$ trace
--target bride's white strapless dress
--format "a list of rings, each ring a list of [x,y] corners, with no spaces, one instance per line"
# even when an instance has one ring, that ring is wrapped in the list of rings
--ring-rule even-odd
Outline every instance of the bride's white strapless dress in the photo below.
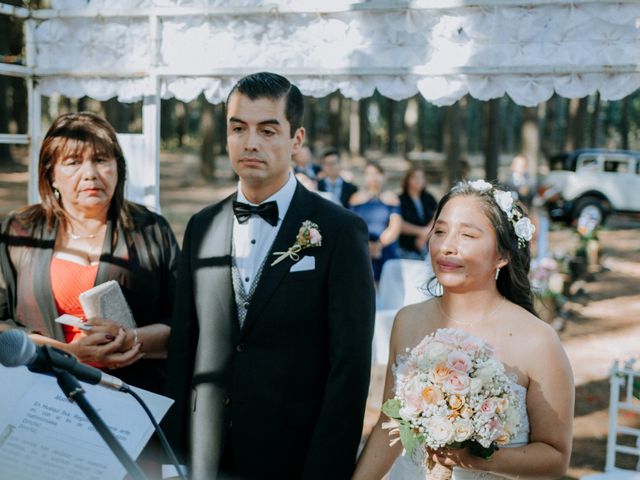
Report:
[[[424,455],[424,450],[416,448],[413,455],[410,457],[403,453],[396,461],[391,468],[389,475],[389,480],[424,480],[427,473],[425,466]],[[521,400],[520,405],[520,427],[516,436],[504,448],[521,446],[529,443],[530,428],[528,415],[526,409],[526,388],[514,382],[514,390]],[[453,470],[452,480],[477,480],[481,479],[492,480],[505,479],[502,476],[480,471],[470,470],[454,467]]]

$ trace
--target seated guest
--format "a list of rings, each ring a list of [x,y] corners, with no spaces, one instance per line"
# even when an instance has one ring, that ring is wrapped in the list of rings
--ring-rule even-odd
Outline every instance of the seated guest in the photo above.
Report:
[[[114,130],[104,119],[91,112],[65,114],[55,120],[44,138],[39,156],[38,185],[41,202],[18,210],[3,221],[0,242],[0,331],[17,328],[26,331],[36,344],[47,344],[73,354],[82,362],[117,371],[113,373],[127,383],[160,393],[164,389],[166,347],[170,331],[169,320],[171,315],[179,249],[172,231],[164,218],[124,199],[126,172],[125,160]],[[137,328],[123,328],[111,318],[86,318],[78,298],[79,294],[109,280],[117,280],[137,324]],[[83,330],[56,323],[55,319],[64,313],[85,319],[91,329]]]
[[[310,149],[307,145],[303,145],[298,153],[291,156],[294,164],[294,173],[303,173],[312,180],[316,181],[321,170],[320,166],[313,163],[313,155]]]
[[[321,162],[323,177],[318,183],[318,190],[322,192],[328,192],[332,194],[336,202],[348,207],[350,197],[357,191],[357,187],[353,184],[343,179],[340,174],[341,161],[338,149],[329,149],[323,153]]]
[[[424,171],[417,167],[412,167],[406,174],[403,181],[402,192],[400,196],[400,209],[403,220],[401,234],[399,238],[400,257],[410,259],[424,259],[427,252],[427,242],[429,233],[431,229],[431,222],[437,206],[436,199],[424,189],[426,184]]]
[[[355,193],[350,200],[350,208],[365,220],[369,230],[369,246],[375,282],[379,281],[383,265],[387,260],[398,258],[397,241],[402,225],[402,219],[400,213],[400,203],[397,195],[392,192],[383,190],[385,177],[383,168],[378,163],[370,162],[365,166],[364,173],[365,188]]]

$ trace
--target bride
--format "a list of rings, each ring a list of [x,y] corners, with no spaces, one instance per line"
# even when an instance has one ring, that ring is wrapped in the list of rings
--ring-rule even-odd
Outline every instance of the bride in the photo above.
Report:
[[[555,331],[535,316],[527,273],[530,259],[529,248],[533,227],[509,193],[502,191],[482,180],[458,184],[441,199],[436,212],[429,250],[437,281],[442,285],[443,295],[402,309],[396,317],[391,336],[389,364],[387,369],[384,400],[394,397],[393,365],[397,357],[418,344],[422,338],[440,328],[455,328],[484,339],[494,347],[496,357],[501,360],[515,383],[514,390],[523,396],[520,431],[506,448],[501,448],[487,460],[473,456],[465,449],[415,449],[413,457],[401,456],[402,448],[399,442],[391,448],[389,434],[382,424],[390,419],[381,414],[357,464],[353,480],[381,479],[391,468],[390,480],[416,480],[425,478],[427,461],[453,467],[453,480],[511,478],[560,478],[567,469],[571,453],[574,388],[571,368]]]

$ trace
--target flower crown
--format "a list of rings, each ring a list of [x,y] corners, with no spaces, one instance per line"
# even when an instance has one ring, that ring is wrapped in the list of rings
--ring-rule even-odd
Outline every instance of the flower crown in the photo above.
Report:
[[[497,190],[493,185],[481,179],[473,181],[467,182],[470,187],[474,190],[482,193],[487,192],[491,192],[495,201],[500,208],[506,215],[513,227],[518,240],[518,246],[523,249],[527,242],[531,241],[536,228],[531,222],[517,206],[514,202],[515,193],[510,191]]]

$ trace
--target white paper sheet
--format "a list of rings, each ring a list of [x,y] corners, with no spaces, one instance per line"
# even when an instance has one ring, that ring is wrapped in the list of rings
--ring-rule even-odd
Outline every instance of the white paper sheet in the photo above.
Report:
[[[0,383],[2,390],[0,397],[0,477],[15,480],[59,480],[111,480],[122,479],[127,472],[75,403],[69,402],[63,394],[54,377],[30,372],[26,367],[7,368],[0,365]],[[132,458],[137,458],[153,433],[153,426],[144,411],[131,395],[82,383],[86,393],[86,397]],[[159,422],[173,402],[168,398],[143,390],[135,388]]]

